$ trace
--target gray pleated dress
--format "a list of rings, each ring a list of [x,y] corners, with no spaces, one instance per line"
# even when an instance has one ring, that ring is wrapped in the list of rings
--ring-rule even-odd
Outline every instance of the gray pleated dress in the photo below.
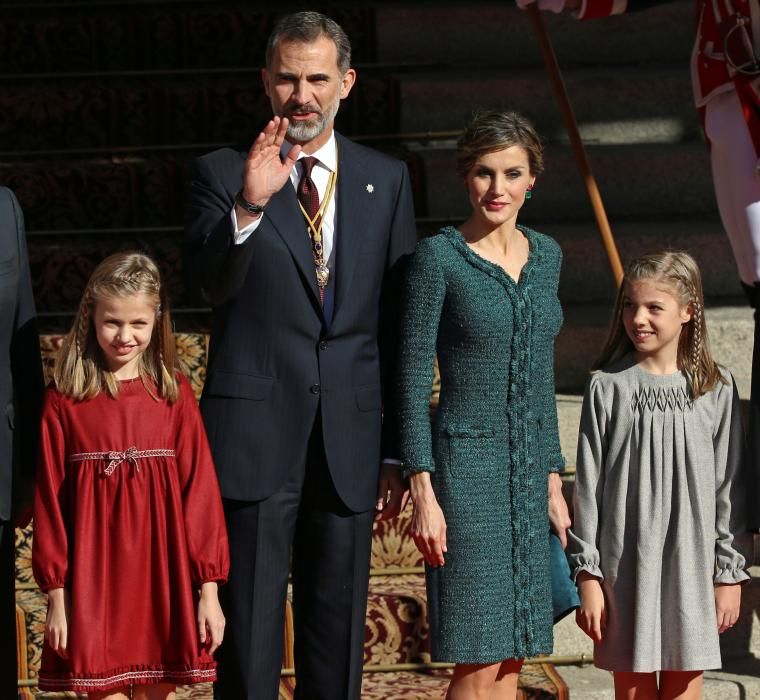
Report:
[[[591,375],[584,398],[578,448],[573,527],[569,537],[568,554],[574,577],[583,569],[602,578],[609,619],[601,643],[596,645],[594,656],[597,667],[613,671],[703,670],[721,667],[714,598],[713,583],[736,583],[749,579],[745,569],[751,549],[751,536],[745,533],[746,497],[743,459],[744,445],[738,396],[730,373],[723,371],[728,384],[721,384],[695,401],[691,401],[686,377],[681,372],[664,376],[649,374],[627,356],[609,368]]]

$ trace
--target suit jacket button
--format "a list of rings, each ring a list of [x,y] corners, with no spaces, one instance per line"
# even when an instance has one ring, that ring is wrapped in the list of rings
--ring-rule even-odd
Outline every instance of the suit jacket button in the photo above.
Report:
[[[321,388],[319,384],[315,384],[310,387],[310,392],[315,395],[319,395],[321,390]]]
[[[321,341],[319,344],[319,348],[321,351],[325,351],[328,347],[328,343],[325,341]]]

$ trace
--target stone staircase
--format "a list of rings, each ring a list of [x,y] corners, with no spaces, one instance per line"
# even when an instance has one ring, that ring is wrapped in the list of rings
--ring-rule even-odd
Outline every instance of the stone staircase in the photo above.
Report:
[[[210,317],[185,292],[180,274],[184,169],[189,158],[226,143],[248,143],[270,112],[257,75],[275,12],[242,0],[30,0],[0,0],[0,183],[14,188],[25,211],[36,296],[44,333],[65,330],[91,268],[116,249],[139,247],[157,256],[169,281],[178,330],[205,331]],[[546,172],[537,182],[535,198],[523,210],[522,221],[557,238],[565,257],[560,290],[566,321],[557,343],[556,366],[563,448],[572,465],[580,395],[589,366],[604,337],[615,289],[528,20],[509,0],[354,4],[338,2],[312,4],[341,22],[352,40],[359,81],[337,118],[342,133],[406,160],[412,177],[420,237],[467,216],[467,199],[452,165],[456,134],[475,110],[500,107],[518,109],[532,118],[546,142]],[[707,152],[691,97],[688,66],[693,34],[693,2],[676,0],[659,8],[602,21],[578,22],[567,16],[544,15],[623,259],[664,245],[689,249],[701,263],[708,297],[708,321],[716,357],[735,372],[743,398],[748,398],[752,326],[714,200]],[[739,676],[716,676],[714,698],[755,698],[757,637],[754,591],[743,619],[744,631],[727,644],[737,660]],[[609,676],[588,667],[560,667],[574,698],[612,698]],[[411,594],[388,599],[388,586],[422,580],[394,563],[401,572],[374,578],[381,612],[394,600],[420,624],[419,600]],[[555,654],[572,657],[590,653],[590,646],[568,618],[558,626]],[[417,683],[420,692],[399,691],[398,698],[424,697],[421,687],[443,681],[399,675],[399,683]]]

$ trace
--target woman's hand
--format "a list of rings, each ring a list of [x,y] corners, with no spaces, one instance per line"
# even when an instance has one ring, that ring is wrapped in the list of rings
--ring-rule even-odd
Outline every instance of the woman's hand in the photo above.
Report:
[[[64,659],[68,658],[68,641],[70,613],[70,598],[69,593],[64,587],[48,590],[48,606],[44,632],[44,638],[51,649]]]
[[[216,582],[207,582],[202,584],[197,614],[197,621],[200,643],[208,647],[209,654],[213,654],[216,649],[221,645],[224,636],[225,618],[218,600],[218,587]]]
[[[718,631],[720,635],[735,625],[739,618],[741,598],[741,584],[716,584],[714,588],[714,593]]]
[[[414,505],[411,528],[411,534],[426,563],[433,567],[444,565],[445,561],[444,555],[447,551],[445,518],[434,494],[430,480],[430,473],[422,472],[410,476],[410,490]]]
[[[562,545],[563,550],[567,548],[567,530],[572,525],[567,504],[562,491],[562,480],[558,473],[550,473],[548,479],[548,506],[549,518],[551,527],[557,535]]]
[[[581,604],[580,608],[576,612],[576,621],[579,627],[595,642],[601,642],[604,630],[607,622],[607,611],[603,592],[599,578],[583,571],[578,574],[577,580]]]

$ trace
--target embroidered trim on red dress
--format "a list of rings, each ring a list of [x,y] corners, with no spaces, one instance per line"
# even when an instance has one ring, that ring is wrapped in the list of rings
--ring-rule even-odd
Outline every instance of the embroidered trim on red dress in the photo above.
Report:
[[[139,471],[139,467],[137,463],[137,459],[153,457],[175,457],[175,451],[170,449],[155,449],[138,451],[134,445],[121,452],[117,451],[101,452],[79,453],[73,454],[68,457],[69,461],[74,462],[92,460],[110,460],[108,466],[103,470],[104,476],[110,476],[122,462],[132,463],[135,468]]]
[[[190,684],[216,681],[216,668],[203,669],[199,668],[184,670],[148,670],[130,671],[103,678],[67,678],[53,677],[40,673],[39,687],[43,690],[101,691],[132,684],[153,684],[161,682],[166,682],[178,684]]]

